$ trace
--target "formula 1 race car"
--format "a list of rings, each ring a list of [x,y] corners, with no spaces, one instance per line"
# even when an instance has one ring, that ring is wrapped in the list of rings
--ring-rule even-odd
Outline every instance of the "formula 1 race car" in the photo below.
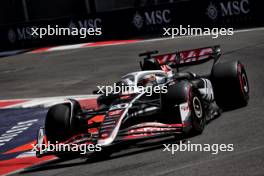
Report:
[[[130,73],[122,77],[116,84],[122,87],[127,86],[134,86],[133,90],[105,94],[100,94],[97,100],[98,109],[82,109],[78,101],[72,99],[66,100],[63,103],[52,106],[49,110],[46,117],[45,126],[39,130],[38,137],[38,145],[49,142],[55,144],[55,143],[66,144],[94,144],[102,146],[102,151],[94,153],[103,153],[104,157],[109,156],[113,151],[110,146],[130,141],[136,142],[152,138],[190,133],[196,135],[202,133],[207,122],[219,116],[223,110],[228,110],[245,106],[247,105],[249,98],[249,85],[246,72],[244,67],[240,61],[236,61],[219,63],[219,59],[221,54],[220,46],[208,47],[159,55],[155,51],[139,54],[145,58],[140,64],[142,71]],[[179,72],[180,68],[200,64],[208,61],[212,61],[213,65],[210,73],[206,75],[200,75],[190,72]],[[67,156],[64,152],[37,152],[38,157],[51,154],[61,157]],[[152,92],[146,92],[147,88],[151,88]],[[102,91],[97,90],[93,93],[102,93]],[[136,87],[142,87],[141,91]],[[152,90],[163,90],[158,92]]]

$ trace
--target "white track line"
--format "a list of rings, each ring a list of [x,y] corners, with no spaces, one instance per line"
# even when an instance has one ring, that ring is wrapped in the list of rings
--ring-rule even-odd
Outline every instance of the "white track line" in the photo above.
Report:
[[[149,42],[153,42],[166,40],[170,40],[186,38],[202,37],[206,37],[211,36],[213,35],[204,36],[206,35],[192,35],[190,36],[177,36],[173,38],[171,37],[163,37],[151,39],[141,40],[139,39],[138,41],[132,42],[121,41],[113,44],[109,43],[100,45],[88,45],[91,44],[96,43],[98,42],[83,43],[70,45],[66,45],[51,47],[50,48],[46,50],[40,51],[35,52],[34,50],[27,53],[41,53],[55,51],[59,51],[77,49],[84,48],[99,47],[108,46],[112,46],[126,44],[144,43]],[[247,29],[235,30],[234,33],[238,33],[247,32],[264,30],[263,26],[258,28]],[[41,49],[40,47],[39,49],[35,49],[37,50]]]
[[[90,43],[86,43],[82,44],[84,43],[80,44],[68,45],[59,46],[50,48],[50,49],[47,50],[50,51],[57,51],[66,50],[75,49],[82,48],[86,45]]]
[[[37,107],[41,106],[42,107],[49,107],[56,104],[63,102],[66,99],[75,99],[79,100],[88,99],[94,99],[98,97],[98,95],[72,95],[68,96],[64,96],[52,97],[32,98],[18,99],[0,100],[0,102],[8,102],[24,100],[27,102],[23,102],[12,105],[7,106],[3,107],[0,108],[0,109],[15,108],[24,108]]]
[[[180,39],[185,38],[191,38],[200,37],[204,37],[213,36],[211,35],[206,36],[204,35],[192,35],[190,36],[177,36],[174,38],[170,37],[156,38],[152,39],[148,39],[136,42],[137,43],[153,42],[157,41],[168,40]],[[234,33],[241,33],[246,32],[259,31],[264,30],[264,27],[261,27],[257,28],[247,29],[235,30]],[[132,42],[131,44],[133,44]]]
[[[27,50],[15,50],[11,51],[6,51],[0,52],[0,57],[8,56],[13,55],[26,51]]]
[[[65,98],[95,98],[99,96],[95,94],[87,94],[85,95],[71,95],[59,96],[49,97],[29,98],[13,99],[4,99],[0,100],[0,102],[6,101],[4,102],[12,101],[27,100],[47,99],[54,98],[52,99]]]

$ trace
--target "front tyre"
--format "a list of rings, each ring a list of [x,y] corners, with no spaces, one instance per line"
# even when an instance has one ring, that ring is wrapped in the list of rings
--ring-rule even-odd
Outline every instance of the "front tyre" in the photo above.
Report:
[[[161,101],[162,109],[162,113],[164,114],[168,113],[172,115],[174,120],[175,119],[172,123],[184,123],[182,120],[183,117],[179,118],[182,114],[181,111],[184,111],[183,114],[186,113],[187,110],[176,109],[176,107],[187,102],[188,104],[188,110],[190,114],[190,119],[191,133],[195,135],[201,134],[203,131],[205,127],[206,121],[206,115],[204,107],[204,104],[200,94],[199,90],[193,85],[189,81],[183,80],[169,86],[167,94],[162,95]],[[189,131],[189,129],[185,131]]]
[[[191,120],[192,126],[191,133],[197,135],[202,133],[205,127],[206,123],[206,117],[204,108],[202,100],[200,97],[200,94],[196,93],[196,91],[192,92],[192,95],[190,95],[189,104],[191,112]]]
[[[70,100],[69,103],[58,104],[51,107],[48,112],[46,117],[45,126],[45,131],[47,139],[51,144],[54,144],[62,142],[68,139],[72,136],[78,132],[78,120],[76,117],[77,114],[81,112],[81,108],[78,102],[74,100]],[[62,158],[71,158],[77,154],[70,153],[68,154],[55,154],[57,157]]]

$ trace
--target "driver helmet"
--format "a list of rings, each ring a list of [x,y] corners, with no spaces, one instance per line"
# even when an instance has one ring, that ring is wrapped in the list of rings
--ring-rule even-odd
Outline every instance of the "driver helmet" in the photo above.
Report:
[[[146,75],[141,79],[138,81],[138,85],[146,87],[148,86],[152,86],[157,84],[157,80],[155,74],[149,74],[151,75]]]

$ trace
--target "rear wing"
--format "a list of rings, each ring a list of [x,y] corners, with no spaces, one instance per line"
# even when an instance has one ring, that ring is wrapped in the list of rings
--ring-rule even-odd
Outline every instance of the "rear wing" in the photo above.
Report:
[[[200,48],[182,51],[177,51],[173,53],[170,53],[158,55],[153,55],[158,53],[157,51],[153,51],[144,53],[142,53],[138,56],[145,56],[143,63],[141,61],[140,63],[141,69],[144,70],[163,69],[165,65],[177,69],[184,66],[200,64],[206,62],[210,60],[214,60],[214,65],[219,59],[221,54],[221,50],[219,45],[216,45],[216,46]]]

